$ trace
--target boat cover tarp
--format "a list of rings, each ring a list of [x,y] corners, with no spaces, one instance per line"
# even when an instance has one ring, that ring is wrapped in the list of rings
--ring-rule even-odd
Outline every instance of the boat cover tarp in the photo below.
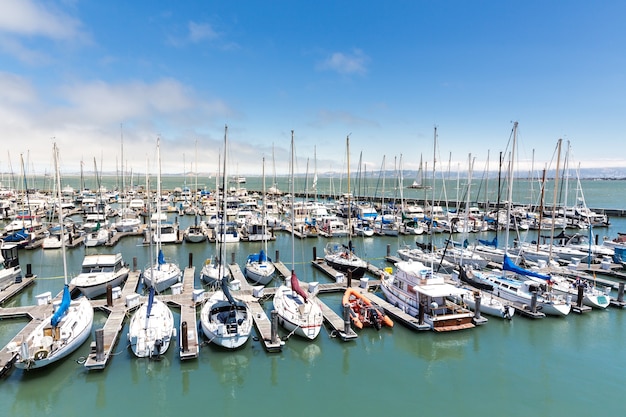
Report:
[[[550,276],[533,271],[522,268],[518,266],[505,254],[503,262],[503,270],[513,272],[525,276],[539,278],[545,280],[550,280]]]
[[[497,235],[492,241],[488,240],[478,239],[479,243],[486,246],[492,246],[495,248],[497,248],[498,244]]]
[[[9,243],[15,243],[24,241],[29,239],[29,234],[24,228],[21,230],[13,233],[3,238],[3,241]]]
[[[68,309],[71,301],[71,299],[68,285],[65,284],[63,292],[62,301],[54,314],[51,319],[51,326],[56,327],[61,320],[61,319]]]
[[[256,262],[261,263],[269,261],[271,262],[271,259],[267,257],[263,249],[258,253],[252,254],[248,256],[247,261],[250,262]]]
[[[308,299],[308,297],[305,291],[300,287],[298,278],[297,277],[294,271],[292,271],[291,280],[291,284],[292,290],[293,290],[302,297],[305,301],[305,303]]]
[[[232,306],[238,305],[237,304],[237,303],[230,292],[226,276],[223,276],[221,282],[221,287],[224,294],[231,305]]]

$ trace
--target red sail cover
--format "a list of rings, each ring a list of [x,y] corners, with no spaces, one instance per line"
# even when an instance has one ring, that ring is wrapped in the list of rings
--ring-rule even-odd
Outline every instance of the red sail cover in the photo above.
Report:
[[[295,272],[292,271],[291,280],[291,284],[292,290],[296,292],[298,294],[306,301],[307,301],[308,297],[305,291],[303,291],[299,284],[299,282],[295,273]]]

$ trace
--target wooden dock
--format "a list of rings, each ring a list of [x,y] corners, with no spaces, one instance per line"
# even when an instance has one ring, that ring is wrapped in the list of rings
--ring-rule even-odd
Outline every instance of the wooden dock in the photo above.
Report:
[[[358,336],[351,327],[349,318],[348,323],[340,316],[333,310],[320,300],[318,299],[319,304],[322,310],[323,316],[325,321],[332,329],[333,333],[339,336],[343,341],[355,340]]]
[[[43,305],[9,308],[0,310],[0,317],[30,317],[30,321],[5,347],[0,350],[0,377],[4,376],[11,370],[16,359],[17,359],[18,353],[15,347],[19,346],[37,326],[41,324],[41,321],[49,317],[53,314],[52,302]]]
[[[261,304],[259,298],[253,296],[254,288],[247,282],[239,265],[231,262],[228,266],[234,279],[240,280],[241,284],[241,290],[233,295],[247,303],[253,316],[253,321],[256,329],[259,335],[259,339],[267,352],[280,352],[284,343],[278,336],[272,342],[272,324]]]
[[[120,300],[113,300],[113,305],[107,305],[105,300],[100,300],[92,301],[94,308],[103,310],[109,313],[108,317],[103,328],[103,354],[99,358],[96,351],[96,342],[92,340],[90,351],[85,361],[84,366],[89,370],[101,370],[105,368],[119,339],[127,313],[141,304],[139,303],[129,308],[126,304],[127,297],[135,293],[139,282],[140,275],[140,271],[131,271],[122,289]]]
[[[311,261],[313,266],[319,270],[323,272],[331,278],[340,283],[346,281],[346,275],[341,272],[336,270],[328,265],[323,258],[316,258]]]
[[[420,324],[418,319],[412,316],[373,293],[368,291],[361,291],[361,293],[373,303],[376,304],[384,309],[386,313],[405,326],[413,330],[423,331],[430,330],[430,325],[423,323]]]
[[[180,308],[180,324],[178,334],[178,338],[179,356],[181,360],[193,359],[199,357],[199,339],[197,321],[197,306],[202,303],[202,299],[195,296],[194,289],[195,267],[191,266],[184,269],[182,291],[180,294],[174,294],[161,296],[161,298],[169,304],[173,304]],[[186,340],[182,339],[186,336]]]
[[[129,236],[140,236],[144,235],[147,226],[144,224],[140,224],[137,230],[128,232],[117,232],[110,235],[110,237],[105,244],[105,246],[109,247],[113,246],[118,243],[121,238]]]
[[[291,276],[291,271],[280,261],[275,261],[277,262],[273,262],[277,272],[281,275],[281,277],[285,279],[289,279]]]
[[[6,288],[0,292],[0,305],[3,305],[5,301],[7,301],[25,288],[33,283],[37,275],[28,276],[22,277],[21,282],[15,282],[10,285]]]

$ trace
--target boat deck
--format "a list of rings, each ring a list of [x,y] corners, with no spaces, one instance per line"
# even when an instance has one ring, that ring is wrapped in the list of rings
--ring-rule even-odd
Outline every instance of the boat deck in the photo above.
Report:
[[[12,347],[21,344],[24,339],[41,323],[41,321],[52,315],[52,301],[47,304],[23,307],[6,308],[0,311],[0,317],[30,317],[30,321],[5,347],[0,350],[0,378],[9,372],[17,358],[18,353],[8,351]]]

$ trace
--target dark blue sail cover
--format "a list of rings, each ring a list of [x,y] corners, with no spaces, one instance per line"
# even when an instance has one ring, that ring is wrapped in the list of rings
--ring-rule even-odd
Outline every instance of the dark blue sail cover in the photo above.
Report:
[[[503,270],[512,272],[529,277],[533,277],[545,280],[550,280],[550,276],[533,271],[522,268],[514,264],[509,257],[505,253],[503,263]]]
[[[51,319],[51,326],[56,327],[68,309],[71,301],[71,299],[68,285],[65,285],[63,292],[62,301],[58,308],[54,314]]]
[[[155,290],[153,286],[151,286],[149,290],[148,303],[147,307],[147,311],[146,316],[149,317],[150,317],[152,308],[154,302]]]
[[[492,246],[495,248],[497,248],[498,244],[497,235],[493,240],[489,241],[489,240],[478,239],[480,243],[486,246]]]
[[[233,306],[237,305],[237,303],[230,292],[230,290],[228,284],[227,277],[223,276],[221,282],[221,288],[229,303]]]
[[[271,262],[271,259],[267,257],[264,251],[265,250],[260,250],[260,252],[258,253],[252,254],[248,256],[247,261],[250,262],[260,262],[258,263],[269,261]]]

